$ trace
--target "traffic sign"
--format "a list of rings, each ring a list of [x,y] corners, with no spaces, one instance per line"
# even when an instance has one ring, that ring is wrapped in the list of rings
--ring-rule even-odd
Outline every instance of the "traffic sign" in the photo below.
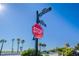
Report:
[[[42,10],[43,11],[39,13],[39,17],[43,16],[44,14],[50,11],[51,11],[52,8],[50,6],[49,8],[45,8]]]
[[[36,22],[36,24],[32,26],[32,32],[34,36],[34,37],[39,39],[43,37],[43,31],[42,27],[38,24]]]
[[[43,20],[39,20],[39,23],[43,25],[45,28],[47,26]]]

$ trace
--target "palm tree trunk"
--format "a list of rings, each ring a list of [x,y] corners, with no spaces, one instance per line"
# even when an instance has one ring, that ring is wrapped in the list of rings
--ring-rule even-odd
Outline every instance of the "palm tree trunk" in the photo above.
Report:
[[[3,46],[4,42],[3,41],[1,47],[0,51],[0,55],[1,55]]]
[[[17,53],[19,53],[19,42],[17,48]]]
[[[23,42],[22,44],[22,52],[23,50]]]
[[[13,48],[14,41],[12,41],[12,54],[14,49]]]

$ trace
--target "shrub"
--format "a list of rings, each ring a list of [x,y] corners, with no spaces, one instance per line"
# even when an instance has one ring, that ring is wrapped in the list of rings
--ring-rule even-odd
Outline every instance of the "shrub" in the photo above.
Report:
[[[29,50],[25,50],[20,54],[23,56],[35,56],[35,49],[27,49]],[[41,56],[41,54],[39,50],[38,52],[38,56]]]

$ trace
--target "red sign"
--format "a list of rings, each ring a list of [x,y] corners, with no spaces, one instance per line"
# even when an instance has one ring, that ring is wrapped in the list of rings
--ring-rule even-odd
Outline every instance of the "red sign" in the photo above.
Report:
[[[42,38],[43,36],[43,31],[42,27],[38,24],[36,22],[36,24],[32,26],[32,32],[35,38]]]

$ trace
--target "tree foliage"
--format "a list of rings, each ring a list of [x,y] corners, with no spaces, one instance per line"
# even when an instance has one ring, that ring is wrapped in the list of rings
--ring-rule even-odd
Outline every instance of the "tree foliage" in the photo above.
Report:
[[[79,50],[79,43],[77,43],[76,47],[75,45],[75,50]]]
[[[73,49],[71,48],[65,47],[63,48],[58,48],[57,50],[59,55],[70,56],[74,55],[73,54]]]
[[[73,49],[71,48],[64,48],[63,51],[63,55],[66,56],[72,56],[73,54]]]
[[[27,49],[29,50],[25,50],[20,54],[23,56],[35,56],[35,49]],[[39,50],[38,52],[38,56],[41,56],[41,54]]]

